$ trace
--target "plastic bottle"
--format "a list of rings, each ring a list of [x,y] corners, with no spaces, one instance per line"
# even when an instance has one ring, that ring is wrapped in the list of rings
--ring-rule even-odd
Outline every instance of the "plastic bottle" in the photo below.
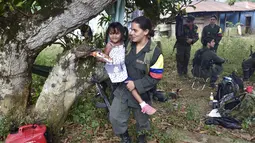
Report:
[[[213,100],[213,103],[212,108],[214,109],[219,108],[219,105],[217,100]]]
[[[209,104],[212,108],[214,98],[213,93],[212,91],[210,94],[210,99]]]
[[[113,62],[112,59],[113,58],[111,58],[107,55],[103,53],[98,51],[95,51],[91,53],[92,56],[98,58],[99,58],[105,61],[106,62],[112,63]]]
[[[213,101],[214,99],[213,92],[211,92],[210,95],[210,101]]]

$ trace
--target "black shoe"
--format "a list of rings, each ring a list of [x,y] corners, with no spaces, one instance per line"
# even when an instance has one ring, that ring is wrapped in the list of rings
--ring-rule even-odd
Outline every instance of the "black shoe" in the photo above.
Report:
[[[131,137],[130,139],[129,135],[127,130],[126,132],[120,135],[121,141],[120,143],[131,143]]]
[[[137,141],[137,143],[147,143],[146,139],[146,135],[142,134],[144,135],[139,135]]]

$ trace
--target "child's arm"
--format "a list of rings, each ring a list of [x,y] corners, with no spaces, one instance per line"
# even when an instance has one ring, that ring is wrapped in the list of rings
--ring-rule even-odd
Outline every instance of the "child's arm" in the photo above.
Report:
[[[108,42],[106,46],[103,51],[104,54],[108,56],[109,56],[109,54],[112,48],[112,45]],[[106,61],[100,58],[96,59],[101,62],[105,62]]]
[[[133,89],[131,92],[134,97],[136,100],[136,102],[137,100],[139,104],[143,102],[142,98],[141,97],[137,91],[136,89]]]
[[[108,42],[104,50],[104,54],[105,54],[109,56],[109,54],[112,48],[112,44],[111,46],[110,42]]]

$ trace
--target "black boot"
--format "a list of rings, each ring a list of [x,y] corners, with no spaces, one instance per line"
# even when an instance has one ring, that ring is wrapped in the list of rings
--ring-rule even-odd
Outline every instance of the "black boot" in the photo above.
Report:
[[[248,70],[244,69],[243,72],[243,81],[248,81],[248,80],[250,76],[249,68]]]
[[[143,135],[139,135],[137,141],[139,143],[147,143],[146,139],[146,135],[144,133]]]
[[[129,136],[128,131],[124,132],[126,133],[120,134],[121,142],[122,143],[131,143],[131,138]]]

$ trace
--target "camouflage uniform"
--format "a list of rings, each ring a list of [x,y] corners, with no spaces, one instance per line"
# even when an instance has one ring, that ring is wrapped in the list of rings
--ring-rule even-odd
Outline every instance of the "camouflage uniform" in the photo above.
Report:
[[[201,67],[200,75],[205,78],[210,77],[210,82],[212,87],[217,80],[219,75],[223,70],[222,64],[226,61],[222,58],[221,58],[214,52],[208,48],[207,47],[203,47],[203,52],[201,56],[201,62],[202,60]]]
[[[110,121],[112,125],[114,133],[121,136],[123,135],[127,136],[128,120],[130,115],[130,111],[133,111],[136,122],[137,131],[148,130],[150,129],[150,124],[148,115],[141,112],[141,108],[139,104],[135,99],[131,93],[127,88],[125,83],[121,83],[114,92],[114,98],[110,110]],[[136,48],[135,44],[133,44],[130,52],[126,55],[125,62],[127,69],[129,78],[133,80],[135,85],[135,89],[137,90],[141,97],[146,103],[151,104],[151,98],[153,91],[152,91],[160,79],[151,74],[151,69],[155,64],[159,64],[158,62],[161,56],[161,64],[163,61],[161,51],[157,46],[155,50],[154,49],[154,53],[150,62],[151,67],[148,75],[147,73],[146,75],[147,65],[144,61],[146,52],[150,52],[151,41],[149,41],[145,47],[136,55]],[[162,70],[163,72],[163,67]]]
[[[177,40],[175,45],[177,50],[176,56],[177,66],[177,71],[180,76],[183,75],[187,75],[188,69],[188,65],[190,57],[191,45],[195,43],[198,39],[198,34],[197,32],[198,28],[197,26],[193,24],[190,28],[188,25],[184,25],[183,28],[183,32],[181,36],[176,36]],[[192,43],[190,44],[186,42],[188,38],[192,39]]]
[[[216,53],[219,45],[220,40],[221,42],[222,36],[222,28],[221,30],[220,26],[216,25],[209,25],[211,24],[208,25],[203,28],[201,40],[202,44],[205,44],[203,43],[205,38],[208,37],[213,37],[214,41],[215,39],[215,44],[214,48],[211,49],[214,50]]]

